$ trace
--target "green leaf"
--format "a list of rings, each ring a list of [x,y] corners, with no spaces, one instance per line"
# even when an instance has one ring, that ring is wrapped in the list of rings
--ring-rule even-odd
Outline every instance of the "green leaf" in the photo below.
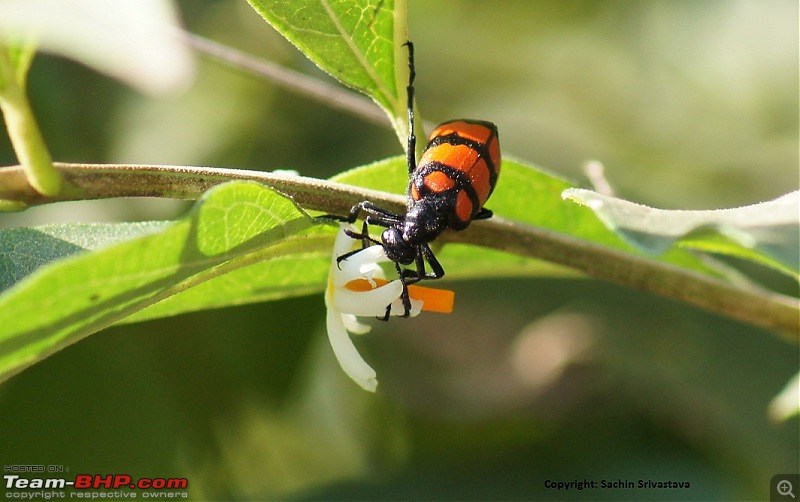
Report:
[[[406,0],[248,0],[252,7],[269,23],[323,70],[344,84],[370,96],[389,116],[400,140],[404,145],[407,134],[407,124],[405,87],[408,81],[407,53],[402,44],[406,42]]]
[[[67,257],[82,251],[96,250],[109,245],[131,239],[160,230],[170,224],[165,222],[142,222],[138,223],[93,224],[70,224],[50,225],[34,228],[13,228],[0,230],[0,254],[3,266],[0,272],[0,291],[5,290],[48,263]]]
[[[676,245],[681,247],[735,256],[760,263],[797,278],[800,271],[800,192],[794,192],[768,202],[732,209],[697,211],[657,209],[600,194],[589,190],[571,189],[564,192],[564,197],[590,207],[605,224],[633,245],[647,253],[660,254]]]
[[[290,200],[255,182],[232,182],[212,188],[197,203],[188,216],[172,224],[124,225],[120,227],[95,227],[90,237],[77,241],[74,227],[66,238],[59,239],[57,230],[52,227],[46,232],[3,231],[0,237],[4,250],[39,261],[48,260],[47,253],[68,257],[43,266],[0,295],[0,318],[4,319],[0,339],[0,381],[80,339],[194,285],[209,281],[227,272],[284,254],[310,252],[330,246],[330,235],[310,228],[314,222]],[[263,295],[271,288],[280,290],[296,276],[305,274],[301,262],[282,265],[270,263],[268,268],[274,275],[259,278],[258,293]],[[186,302],[172,306],[170,313],[191,310],[193,306]],[[21,267],[5,265],[0,271],[5,275],[19,273]],[[125,230],[136,238],[119,242]],[[11,257],[4,252],[3,263],[12,263]],[[45,244],[46,251],[39,250],[38,244]],[[314,270],[315,283],[321,281]],[[159,304],[161,315],[167,315]]]

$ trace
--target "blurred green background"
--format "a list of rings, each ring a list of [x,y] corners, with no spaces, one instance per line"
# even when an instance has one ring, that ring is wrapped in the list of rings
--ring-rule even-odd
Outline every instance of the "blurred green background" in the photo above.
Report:
[[[800,352],[771,333],[638,292],[591,280],[529,278],[446,283],[457,292],[456,313],[374,324],[373,332],[357,342],[381,380],[376,396],[363,392],[339,370],[325,339],[323,295],[200,313],[105,330],[55,355],[0,386],[0,456],[5,464],[62,464],[80,472],[189,478],[189,492],[194,499],[766,499],[773,474],[800,471],[799,419],[773,424],[766,414],[768,403],[800,368]],[[718,208],[761,202],[798,188],[798,3],[790,0],[650,1],[409,1],[410,35],[417,47],[417,100],[425,119],[435,122],[456,117],[486,118],[498,124],[504,152],[586,184],[581,165],[597,158],[620,197],[664,208]],[[201,57],[196,81],[185,93],[161,98],[145,97],[74,62],[43,55],[36,59],[30,77],[31,98],[54,158],[61,161],[179,164],[255,169],[295,169],[305,175],[323,177],[403,151],[392,133]],[[185,26],[191,31],[323,79],[323,75],[242,1],[182,0],[179,4]],[[63,221],[111,221],[173,218],[187,210],[185,202],[141,199],[60,204],[0,217],[1,227]],[[545,488],[545,481],[581,479],[691,481],[691,490],[594,490],[558,492]],[[756,270],[761,279],[796,295],[797,285]],[[0,140],[0,166],[16,163],[5,135]]]

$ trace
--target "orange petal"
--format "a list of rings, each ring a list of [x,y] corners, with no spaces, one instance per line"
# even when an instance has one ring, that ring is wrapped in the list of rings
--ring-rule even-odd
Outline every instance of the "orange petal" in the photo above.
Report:
[[[408,287],[410,297],[414,299],[423,301],[422,310],[432,312],[451,313],[454,305],[454,291],[414,285]]]
[[[427,311],[445,313],[451,313],[454,305],[454,291],[439,289],[415,285],[408,285],[409,296],[413,299],[423,301],[422,311]],[[355,279],[345,284],[346,289],[356,292],[363,292],[375,289],[370,282],[365,279]],[[389,283],[384,279],[374,278],[373,280],[379,287]]]

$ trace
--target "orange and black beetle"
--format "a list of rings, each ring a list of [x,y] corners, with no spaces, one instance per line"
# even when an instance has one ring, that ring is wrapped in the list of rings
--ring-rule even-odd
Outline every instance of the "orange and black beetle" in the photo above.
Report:
[[[405,214],[394,213],[378,207],[368,200],[353,206],[347,221],[354,223],[362,211],[367,214],[361,233],[346,231],[353,238],[382,245],[387,257],[394,262],[404,288],[402,298],[405,310],[404,315],[409,316],[410,308],[407,286],[424,279],[438,279],[444,276],[444,270],[428,245],[447,229],[464,230],[473,220],[490,218],[493,213],[484,207],[496,184],[501,165],[501,159],[497,127],[491,122],[465,119],[448,121],[437,126],[430,135],[428,144],[418,165],[415,158],[416,141],[413,110],[415,74],[412,43],[408,41],[410,78],[407,89],[409,126],[407,161],[410,178],[407,190],[407,209]],[[379,241],[371,238],[368,233],[368,224],[386,227]],[[339,256],[338,261],[344,260],[358,251]],[[400,265],[415,265],[414,269],[404,269]],[[426,272],[425,261],[429,263],[432,272]],[[390,312],[389,305],[384,319],[388,319]]]

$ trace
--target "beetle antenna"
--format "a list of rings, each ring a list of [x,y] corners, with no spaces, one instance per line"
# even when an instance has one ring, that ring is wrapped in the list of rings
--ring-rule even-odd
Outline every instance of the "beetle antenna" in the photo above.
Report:
[[[407,92],[408,129],[407,154],[408,172],[412,173],[416,167],[416,140],[414,122],[414,84],[415,76],[414,53],[414,47],[412,41],[408,41],[404,44],[408,47],[409,82],[406,88]]]

